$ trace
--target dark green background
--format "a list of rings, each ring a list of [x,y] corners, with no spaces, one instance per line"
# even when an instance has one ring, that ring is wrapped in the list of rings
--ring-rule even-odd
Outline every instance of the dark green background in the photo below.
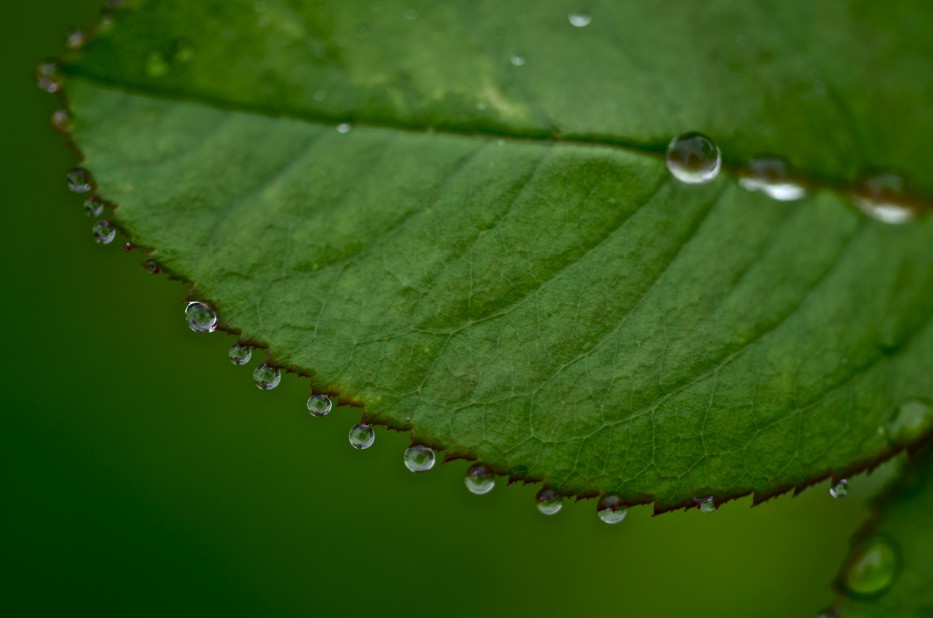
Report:
[[[193,334],[181,319],[186,287],[141,269],[144,254],[94,245],[79,197],[67,193],[63,174],[78,160],[48,124],[57,101],[33,87],[32,70],[39,59],[62,52],[66,28],[95,22],[101,0],[42,1],[7,5],[0,38],[2,67],[3,289],[4,358],[2,390],[4,614],[17,616],[258,615],[360,615],[541,616],[615,614],[668,616],[702,614],[767,617],[813,616],[832,599],[830,583],[882,474],[854,480],[848,500],[832,501],[824,484],[796,498],[784,497],[752,510],[749,498],[727,505],[712,515],[679,512],[651,519],[649,508],[635,508],[624,523],[611,528],[596,521],[593,501],[569,505],[555,518],[544,518],[533,507],[534,486],[501,487],[485,498],[468,495],[461,481],[467,463],[455,462],[418,477],[401,468],[406,436],[379,430],[374,448],[360,453],[347,446],[346,431],[357,415],[341,409],[325,419],[311,419],[303,409],[307,386],[291,375],[277,391],[262,393],[252,386],[247,368],[234,368],[225,358],[232,337]]]

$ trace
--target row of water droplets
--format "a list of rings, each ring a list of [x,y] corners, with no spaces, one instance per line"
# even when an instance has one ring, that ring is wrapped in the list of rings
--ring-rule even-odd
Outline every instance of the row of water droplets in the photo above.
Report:
[[[185,318],[190,330],[199,333],[209,333],[216,331],[219,321],[216,313],[208,304],[198,301],[190,301],[185,308]],[[495,472],[483,463],[474,463],[466,472],[464,480],[466,488],[475,495],[486,495],[496,486]],[[407,448],[403,455],[403,463],[408,470],[418,473],[429,471],[434,467],[436,460],[435,451],[427,445],[415,444]],[[600,520],[608,524],[615,524],[624,520],[627,514],[628,507],[622,498],[615,494],[604,494],[597,503],[597,514]],[[272,390],[281,383],[281,370],[263,361],[254,369],[253,380],[259,390]],[[562,496],[552,489],[544,486],[536,495],[536,507],[543,515],[554,515],[562,509]],[[360,423],[351,427],[348,433],[349,444],[355,449],[363,450],[372,446],[375,440],[375,433],[372,425]],[[326,417],[331,411],[334,405],[327,394],[312,394],[306,401],[307,410],[313,417]],[[237,366],[244,366],[252,359],[252,348],[239,340],[230,347],[228,354],[230,361]],[[701,512],[710,513],[718,509],[714,496],[706,496],[694,499],[694,506]],[[833,498],[840,498],[848,494],[847,479],[841,479],[829,491]]]
[[[910,186],[903,176],[893,172],[862,173],[857,189],[850,192],[850,198],[857,207],[870,216],[884,223],[899,224],[912,220],[918,212],[910,203]],[[682,183],[690,185],[702,185],[713,181],[719,174],[722,164],[721,151],[711,138],[699,132],[685,132],[672,139],[666,153],[666,164],[672,176]],[[750,160],[745,166],[737,170],[738,184],[746,190],[762,193],[778,201],[797,201],[807,196],[807,189],[804,183],[795,177],[790,165],[784,158],[768,156]]]

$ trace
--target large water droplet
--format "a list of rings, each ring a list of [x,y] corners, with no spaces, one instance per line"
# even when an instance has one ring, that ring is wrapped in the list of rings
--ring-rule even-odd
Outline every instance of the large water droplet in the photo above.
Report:
[[[91,191],[92,187],[90,174],[84,168],[74,168],[68,172],[66,179],[68,187],[70,190],[76,193],[86,193]]]
[[[863,176],[860,188],[852,196],[853,202],[868,215],[882,222],[892,224],[900,224],[912,220],[917,214],[908,201],[909,185],[905,178],[895,173],[888,172]]]
[[[615,524],[624,520],[627,514],[627,508],[620,497],[614,494],[606,494],[601,497],[597,506],[597,511],[599,519],[608,524]]]
[[[339,123],[336,128],[337,132],[341,134],[345,134],[349,133],[353,126],[348,123]]]
[[[742,171],[738,182],[745,190],[762,192],[774,199],[781,201],[790,201],[802,199],[806,194],[806,189],[800,184],[791,179],[790,167],[786,160],[778,157],[767,157],[752,160],[748,162],[747,169]]]
[[[721,162],[721,155],[719,149],[709,137],[697,132],[686,132],[676,137],[670,142],[666,157],[667,167],[676,179],[686,184],[696,185],[708,183],[715,179],[720,170]]]
[[[321,417],[328,415],[331,411],[332,407],[332,402],[328,396],[324,394],[317,394],[309,397],[307,401],[307,409],[312,416]]]
[[[90,196],[84,203],[84,207],[87,215],[91,217],[99,217],[103,212],[104,206],[100,199],[95,196]]]
[[[252,350],[250,346],[237,342],[230,347],[228,354],[229,358],[234,365],[238,366],[242,366],[248,363],[252,356]]]
[[[211,307],[204,303],[197,301],[193,301],[188,303],[185,309],[185,318],[188,325],[192,331],[200,333],[213,332],[216,328],[218,320],[216,313]]]
[[[562,507],[562,497],[553,490],[548,488],[543,488],[537,492],[535,499],[538,511],[546,515],[553,515],[560,511]]]
[[[95,242],[104,245],[110,244],[114,240],[116,233],[114,226],[109,222],[105,220],[98,220],[92,227],[92,232]]]
[[[586,12],[582,10],[577,10],[569,13],[568,18],[569,23],[575,27],[579,28],[583,28],[589,25],[593,18]]]
[[[404,453],[403,460],[405,465],[410,471],[418,473],[427,471],[434,467],[435,459],[435,453],[431,448],[423,445],[413,445],[406,449]]]
[[[72,132],[74,125],[73,120],[67,109],[58,109],[52,114],[51,121],[54,128],[59,131],[64,133],[68,133]]]
[[[52,61],[47,61],[39,64],[36,68],[35,72],[36,84],[42,90],[49,93],[55,93],[60,89],[61,85],[57,64]]]
[[[830,488],[829,492],[832,497],[836,499],[842,498],[848,495],[848,483],[846,479],[841,479]]]
[[[465,475],[465,485],[470,492],[477,495],[482,495],[491,491],[495,485],[495,478],[491,470],[486,466],[480,463],[477,463],[470,466]]]
[[[510,61],[513,66],[520,67],[526,65],[526,58],[523,54],[517,53],[513,53],[510,57]]]
[[[714,496],[708,496],[701,498],[695,498],[694,503],[697,509],[704,513],[711,513],[716,511],[717,505]]]
[[[874,536],[861,541],[851,556],[843,578],[843,583],[847,591],[852,595],[859,597],[870,597],[878,595],[886,591],[895,580],[898,567],[898,560],[897,553],[892,543],[883,536]]]
[[[367,449],[374,443],[375,435],[373,428],[366,424],[360,423],[350,428],[348,437],[352,447],[361,450]]]
[[[253,373],[253,379],[257,387],[261,390],[271,390],[277,387],[281,380],[281,371],[277,368],[264,363],[256,367]]]
[[[885,426],[885,432],[892,443],[899,444],[914,442],[926,434],[933,426],[933,406],[930,401],[917,398],[905,400],[900,404],[895,412],[893,417]]]

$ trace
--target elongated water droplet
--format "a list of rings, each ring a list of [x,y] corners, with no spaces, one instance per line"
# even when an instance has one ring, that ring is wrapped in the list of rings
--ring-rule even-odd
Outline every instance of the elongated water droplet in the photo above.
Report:
[[[165,76],[169,71],[170,67],[169,64],[161,53],[157,52],[152,52],[147,57],[145,63],[145,72],[150,77],[156,78]]]
[[[694,503],[699,511],[706,513],[711,513],[716,511],[717,505],[714,496],[708,496],[701,498],[695,498]]]
[[[589,25],[593,18],[586,12],[582,10],[577,10],[569,13],[568,16],[568,20],[571,25],[578,28],[583,28]]]
[[[359,450],[363,450],[369,448],[374,443],[375,435],[373,428],[367,424],[361,423],[350,428],[348,437],[352,447]]]
[[[87,38],[85,32],[79,29],[71,29],[66,36],[66,46],[70,49],[80,49],[85,43]]]
[[[611,524],[615,524],[624,520],[627,514],[627,508],[620,497],[614,494],[606,494],[601,497],[597,506],[597,512],[599,517],[604,523]]]
[[[897,408],[891,420],[886,423],[884,429],[889,441],[895,444],[904,444],[916,441],[924,436],[933,426],[933,404],[928,400],[916,398],[912,398],[901,403]]]
[[[851,555],[843,579],[844,587],[849,594],[858,597],[873,597],[881,594],[889,588],[895,579],[898,567],[898,560],[897,553],[892,543],[883,536],[872,536],[860,542]]]
[[[345,134],[349,133],[352,127],[349,123],[339,123],[336,128],[337,132],[341,134]]]
[[[666,157],[667,166],[672,175],[678,180],[686,184],[697,185],[709,183],[716,178],[720,170],[721,162],[721,155],[719,149],[709,137],[697,132],[686,132],[676,137],[670,142]]]
[[[465,485],[470,492],[477,495],[482,495],[491,491],[495,485],[495,478],[491,470],[486,466],[480,463],[477,463],[470,466],[465,475]]]
[[[55,129],[63,133],[68,133],[72,132],[74,127],[73,120],[67,109],[58,109],[52,114],[51,121],[52,124]]]
[[[513,66],[520,67],[526,65],[526,58],[523,54],[517,53],[513,53],[510,58],[510,61]]]
[[[110,244],[114,240],[116,233],[114,226],[109,222],[105,220],[98,220],[92,227],[92,232],[95,242],[104,245]]]
[[[251,360],[252,354],[252,350],[250,346],[237,342],[230,347],[228,354],[229,358],[232,364],[238,366],[242,366],[246,364]]]
[[[871,175],[863,175],[859,190],[852,195],[853,202],[868,215],[882,222],[892,224],[902,224],[915,218],[916,212],[911,205],[908,198],[910,187],[905,178],[895,173],[887,172]]]
[[[560,511],[562,507],[562,497],[553,490],[548,488],[543,488],[537,492],[535,500],[538,511],[546,515],[553,515]]]
[[[307,408],[311,415],[317,417],[322,417],[328,415],[331,411],[332,407],[332,403],[329,397],[324,394],[317,394],[309,397],[307,401]]]
[[[76,193],[86,193],[91,191],[92,187],[90,174],[84,168],[74,168],[68,172],[66,179],[68,187],[70,190]]]
[[[35,76],[37,86],[42,90],[49,93],[55,93],[60,89],[61,85],[57,64],[52,61],[46,61],[41,63],[36,67]]]
[[[802,199],[806,194],[806,190],[803,186],[792,179],[790,167],[786,160],[778,157],[766,157],[752,160],[748,162],[747,169],[742,171],[738,183],[747,190],[761,192],[776,200],[783,201],[792,201]]]
[[[256,367],[253,373],[253,379],[257,387],[261,390],[271,390],[277,387],[281,380],[281,373],[280,369],[271,366],[265,363]]]
[[[848,483],[846,479],[841,479],[829,489],[829,492],[832,497],[836,499],[842,498],[848,495]]]
[[[405,465],[410,471],[418,473],[430,470],[435,465],[435,454],[432,448],[422,445],[411,445],[404,453],[403,460]]]
[[[202,333],[213,332],[216,328],[218,320],[216,313],[209,305],[198,301],[193,301],[188,303],[185,309],[185,319],[190,329],[195,332]]]
[[[87,215],[91,217],[99,217],[103,212],[104,206],[100,199],[95,196],[90,196],[84,203],[84,207]]]

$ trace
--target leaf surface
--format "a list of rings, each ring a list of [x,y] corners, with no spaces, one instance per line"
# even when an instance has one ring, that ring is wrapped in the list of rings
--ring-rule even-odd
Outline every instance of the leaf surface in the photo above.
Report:
[[[787,155],[816,184],[845,187],[864,166],[894,166],[914,176],[920,190],[930,190],[931,118],[924,103],[933,98],[927,4],[903,1],[900,11],[865,4],[708,2],[696,13],[660,10],[650,2],[593,2],[589,26],[575,29],[559,2],[359,2],[162,0],[128,8],[65,66],[77,142],[103,196],[117,205],[115,221],[164,268],[196,284],[194,295],[215,304],[226,327],[268,347],[274,362],[312,377],[315,387],[361,405],[369,421],[412,430],[415,439],[484,463],[514,478],[542,481],[567,494],[619,493],[629,503],[654,502],[658,511],[690,505],[697,496],[770,495],[861,468],[919,439],[894,439],[882,429],[905,399],[932,396],[933,223],[928,215],[901,227],[873,222],[849,206],[841,191],[821,190],[799,203],[780,203],[738,188],[727,173],[709,185],[688,187],[671,180],[660,155],[673,134],[698,129],[714,136],[732,165],[766,151]]]

